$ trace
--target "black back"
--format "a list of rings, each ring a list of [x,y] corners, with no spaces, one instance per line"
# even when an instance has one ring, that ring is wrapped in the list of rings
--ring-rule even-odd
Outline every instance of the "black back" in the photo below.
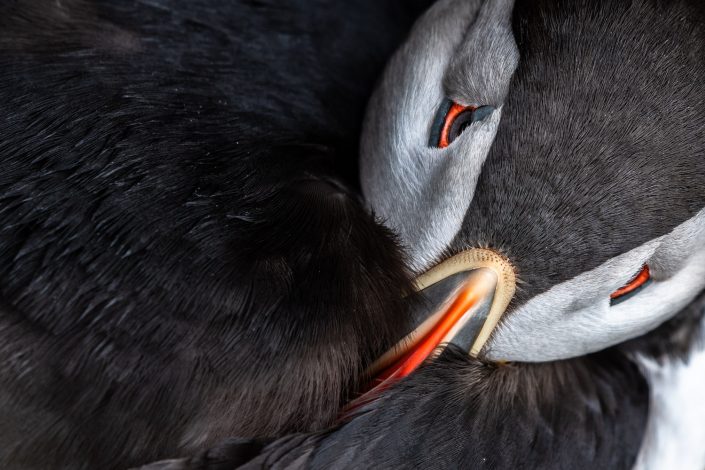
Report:
[[[498,367],[481,363],[451,346],[440,358],[424,367],[365,409],[350,422],[324,433],[293,435],[271,442],[231,440],[192,458],[159,463],[143,470],[299,469],[428,468],[477,469],[631,469],[637,456],[647,419],[649,393],[646,382],[635,365],[615,350],[583,358],[544,364],[520,364]]]
[[[517,265],[522,283],[518,303],[665,233],[705,208],[705,87],[705,8],[703,2],[639,0],[620,2],[577,0],[517,0],[512,24],[521,56],[493,147],[484,166],[474,198],[452,252],[483,244],[505,251]],[[232,441],[197,456],[167,464],[163,469],[265,468],[315,468],[632,469],[643,441],[649,408],[648,384],[629,354],[638,353],[657,358],[687,357],[699,335],[705,308],[703,292],[685,311],[646,336],[597,354],[552,363],[496,365],[485,364],[451,348],[364,409],[353,420],[327,432],[289,436],[272,442]],[[221,461],[230,461],[231,467],[218,467]]]
[[[311,429],[330,423],[364,366],[398,339],[404,309],[400,299],[409,282],[392,236],[363,211],[355,191],[357,143],[364,105],[382,65],[427,1],[362,2],[243,0],[41,1],[0,3],[0,384],[0,466],[4,468],[117,468],[199,449],[232,434],[256,436]]]

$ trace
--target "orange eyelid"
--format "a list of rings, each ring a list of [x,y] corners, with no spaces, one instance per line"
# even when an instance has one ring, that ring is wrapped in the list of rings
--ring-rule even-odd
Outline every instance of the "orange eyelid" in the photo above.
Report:
[[[478,108],[471,106],[465,106],[455,103],[453,103],[445,117],[442,129],[440,135],[438,146],[440,148],[445,148],[450,145],[449,138],[449,134],[454,121],[461,113],[468,109],[474,110]]]
[[[626,285],[616,291],[610,295],[610,299],[615,299],[634,291],[646,283],[650,278],[650,270],[648,265],[644,265],[642,269],[633,280],[632,280]]]

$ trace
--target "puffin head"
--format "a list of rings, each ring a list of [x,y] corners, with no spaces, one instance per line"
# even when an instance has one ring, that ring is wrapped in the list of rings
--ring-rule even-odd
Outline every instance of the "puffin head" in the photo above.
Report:
[[[362,140],[361,176],[363,192],[373,211],[398,233],[411,261],[422,298],[414,308],[414,330],[376,365],[377,369],[407,358],[421,345],[429,350],[442,343],[457,343],[474,355],[494,361],[545,361],[574,357],[597,351],[650,331],[679,312],[705,288],[705,91],[704,33],[702,25],[679,23],[687,6],[670,8],[656,29],[638,3],[607,9],[581,4],[580,8],[561,7],[562,1],[532,3],[509,0],[441,0],[421,19],[389,65],[369,108]],[[663,37],[683,39],[664,43]]]

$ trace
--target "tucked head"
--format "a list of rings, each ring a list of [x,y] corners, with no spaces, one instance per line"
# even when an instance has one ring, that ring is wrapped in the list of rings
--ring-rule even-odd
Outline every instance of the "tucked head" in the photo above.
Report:
[[[369,109],[363,140],[362,187],[373,210],[401,235],[416,273],[443,272],[434,282],[442,300],[451,303],[463,287],[457,273],[478,269],[472,263],[449,270],[445,267],[487,249],[514,268],[516,292],[487,340],[478,342],[479,325],[467,346],[478,348],[490,359],[535,361],[572,357],[601,349],[649,331],[681,310],[705,287],[705,93],[705,7],[695,0],[659,4],[646,0],[617,5],[583,1],[442,0],[429,11],[391,62]]]

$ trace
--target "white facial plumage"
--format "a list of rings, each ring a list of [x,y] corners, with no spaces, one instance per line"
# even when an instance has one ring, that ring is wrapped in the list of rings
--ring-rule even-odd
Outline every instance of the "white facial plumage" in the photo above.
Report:
[[[400,235],[409,255],[412,267],[420,272],[436,261],[459,230],[474,193],[476,182],[495,135],[501,115],[501,107],[518,60],[518,53],[512,36],[510,23],[513,1],[505,0],[483,1],[445,0],[437,3],[415,26],[407,42],[390,62],[379,88],[371,100],[362,139],[361,177],[364,195],[375,213]],[[451,98],[465,105],[489,105],[496,109],[488,118],[469,127],[454,144],[444,149],[429,147],[430,120],[446,97],[443,81],[456,76],[469,77]],[[465,72],[472,67],[471,75]],[[467,90],[483,90],[471,93]]]

